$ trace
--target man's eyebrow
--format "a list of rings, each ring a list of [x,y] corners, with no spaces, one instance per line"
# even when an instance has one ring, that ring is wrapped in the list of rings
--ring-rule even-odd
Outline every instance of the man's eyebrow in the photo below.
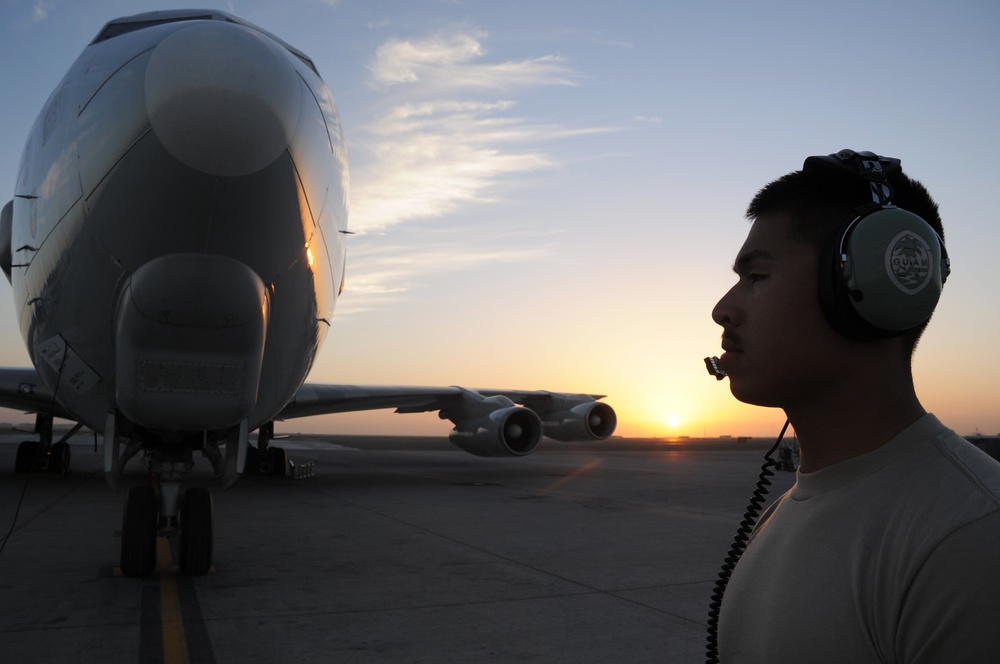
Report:
[[[755,261],[762,260],[774,260],[774,255],[764,249],[755,249],[739,255],[736,260],[733,266],[733,271],[738,274],[742,274],[746,272]]]

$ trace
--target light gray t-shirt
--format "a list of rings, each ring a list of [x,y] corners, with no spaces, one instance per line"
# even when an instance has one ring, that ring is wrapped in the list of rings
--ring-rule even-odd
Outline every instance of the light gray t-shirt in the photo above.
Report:
[[[928,414],[875,451],[814,472],[797,474],[795,485],[763,514],[728,585],[719,616],[720,662],[817,663],[874,662],[903,663],[1000,661],[1000,464],[942,425],[935,416]]]

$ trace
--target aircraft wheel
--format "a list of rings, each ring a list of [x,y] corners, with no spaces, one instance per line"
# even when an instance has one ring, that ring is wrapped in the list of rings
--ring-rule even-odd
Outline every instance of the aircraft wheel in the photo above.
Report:
[[[127,495],[123,520],[120,565],[123,575],[127,577],[146,577],[152,574],[156,561],[157,510],[157,498],[153,487],[146,485],[131,488]]]
[[[184,575],[204,575],[211,569],[213,554],[213,504],[211,495],[208,489],[203,487],[191,487],[185,493],[180,512],[179,568]]]
[[[66,442],[53,444],[50,451],[49,460],[49,472],[55,474],[66,476],[70,474],[71,462],[71,451],[69,445]]]
[[[18,445],[15,462],[15,473],[22,474],[26,474],[32,472],[40,444],[35,441],[24,441]]]
[[[248,445],[244,471],[244,475],[260,475],[260,456],[257,448],[252,445]]]
[[[280,447],[268,447],[268,458],[270,471],[270,475],[283,476],[287,474],[287,456],[284,449]]]

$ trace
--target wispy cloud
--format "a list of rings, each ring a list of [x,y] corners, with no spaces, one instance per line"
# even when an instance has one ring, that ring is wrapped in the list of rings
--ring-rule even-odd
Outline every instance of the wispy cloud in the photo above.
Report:
[[[351,152],[355,167],[351,209],[351,228],[360,233],[380,232],[395,224],[453,213],[462,205],[491,201],[497,186],[515,176],[557,166],[559,162],[543,147],[552,141],[599,130],[593,128],[575,129],[537,122],[513,113],[518,104],[512,97],[527,87],[570,85],[579,77],[564,63],[553,55],[518,61],[485,62],[484,31],[465,30],[413,40],[390,40],[378,48],[370,69],[374,86],[382,93],[383,111],[363,130],[363,138]]]
[[[563,126],[518,114],[518,98],[533,88],[576,85],[580,78],[563,59],[551,54],[517,61],[492,58],[485,46],[488,35],[480,30],[457,29],[411,40],[391,39],[377,48],[369,69],[378,110],[352,141],[351,229],[360,235],[386,233],[400,224],[439,218],[462,211],[473,204],[489,204],[512,194],[526,175],[561,166],[552,142],[608,129],[604,128]],[[483,241],[482,233],[468,231],[464,243],[452,237],[448,244],[419,248],[395,246],[359,251],[352,246],[348,287],[355,295],[400,293],[414,273],[439,272],[492,262],[535,259],[547,250],[524,251],[525,243],[491,238],[488,252],[474,243]]]
[[[482,44],[488,35],[482,31],[459,31],[448,34],[438,34],[419,40],[390,40],[378,48],[371,67],[373,83],[379,86],[419,83],[424,86],[453,90],[463,88],[502,89],[532,85],[573,85],[576,77],[562,59],[552,54],[519,61],[479,62],[486,55]]]
[[[50,15],[52,2],[49,0],[32,0],[29,5],[27,17],[17,19],[17,24],[21,27],[27,27],[41,22],[47,19]]]
[[[502,115],[515,104],[509,101],[493,102],[443,100],[401,105],[392,109],[367,129],[371,139],[371,162],[353,191],[351,227],[359,233],[380,232],[398,223],[443,216],[471,202],[492,202],[495,189],[504,178],[556,166],[556,160],[540,148],[540,143],[574,132],[554,126],[529,123],[526,119]]]
[[[385,242],[383,237],[353,237],[347,280],[347,289],[338,307],[338,316],[357,314],[396,301],[410,291],[420,278],[429,275],[478,269],[490,265],[507,264],[541,259],[551,253],[552,238],[538,233],[517,232],[502,234],[490,231],[469,233],[453,229],[444,233],[444,237],[427,245],[402,244],[397,242]]]

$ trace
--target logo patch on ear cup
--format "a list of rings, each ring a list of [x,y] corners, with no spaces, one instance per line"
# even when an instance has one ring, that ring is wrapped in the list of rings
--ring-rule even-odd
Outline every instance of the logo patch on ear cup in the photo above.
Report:
[[[885,257],[885,265],[887,273],[894,285],[901,291],[910,295],[917,293],[924,289],[930,282],[933,276],[931,262],[933,254],[931,248],[923,238],[911,231],[907,230],[900,233],[889,243]]]

